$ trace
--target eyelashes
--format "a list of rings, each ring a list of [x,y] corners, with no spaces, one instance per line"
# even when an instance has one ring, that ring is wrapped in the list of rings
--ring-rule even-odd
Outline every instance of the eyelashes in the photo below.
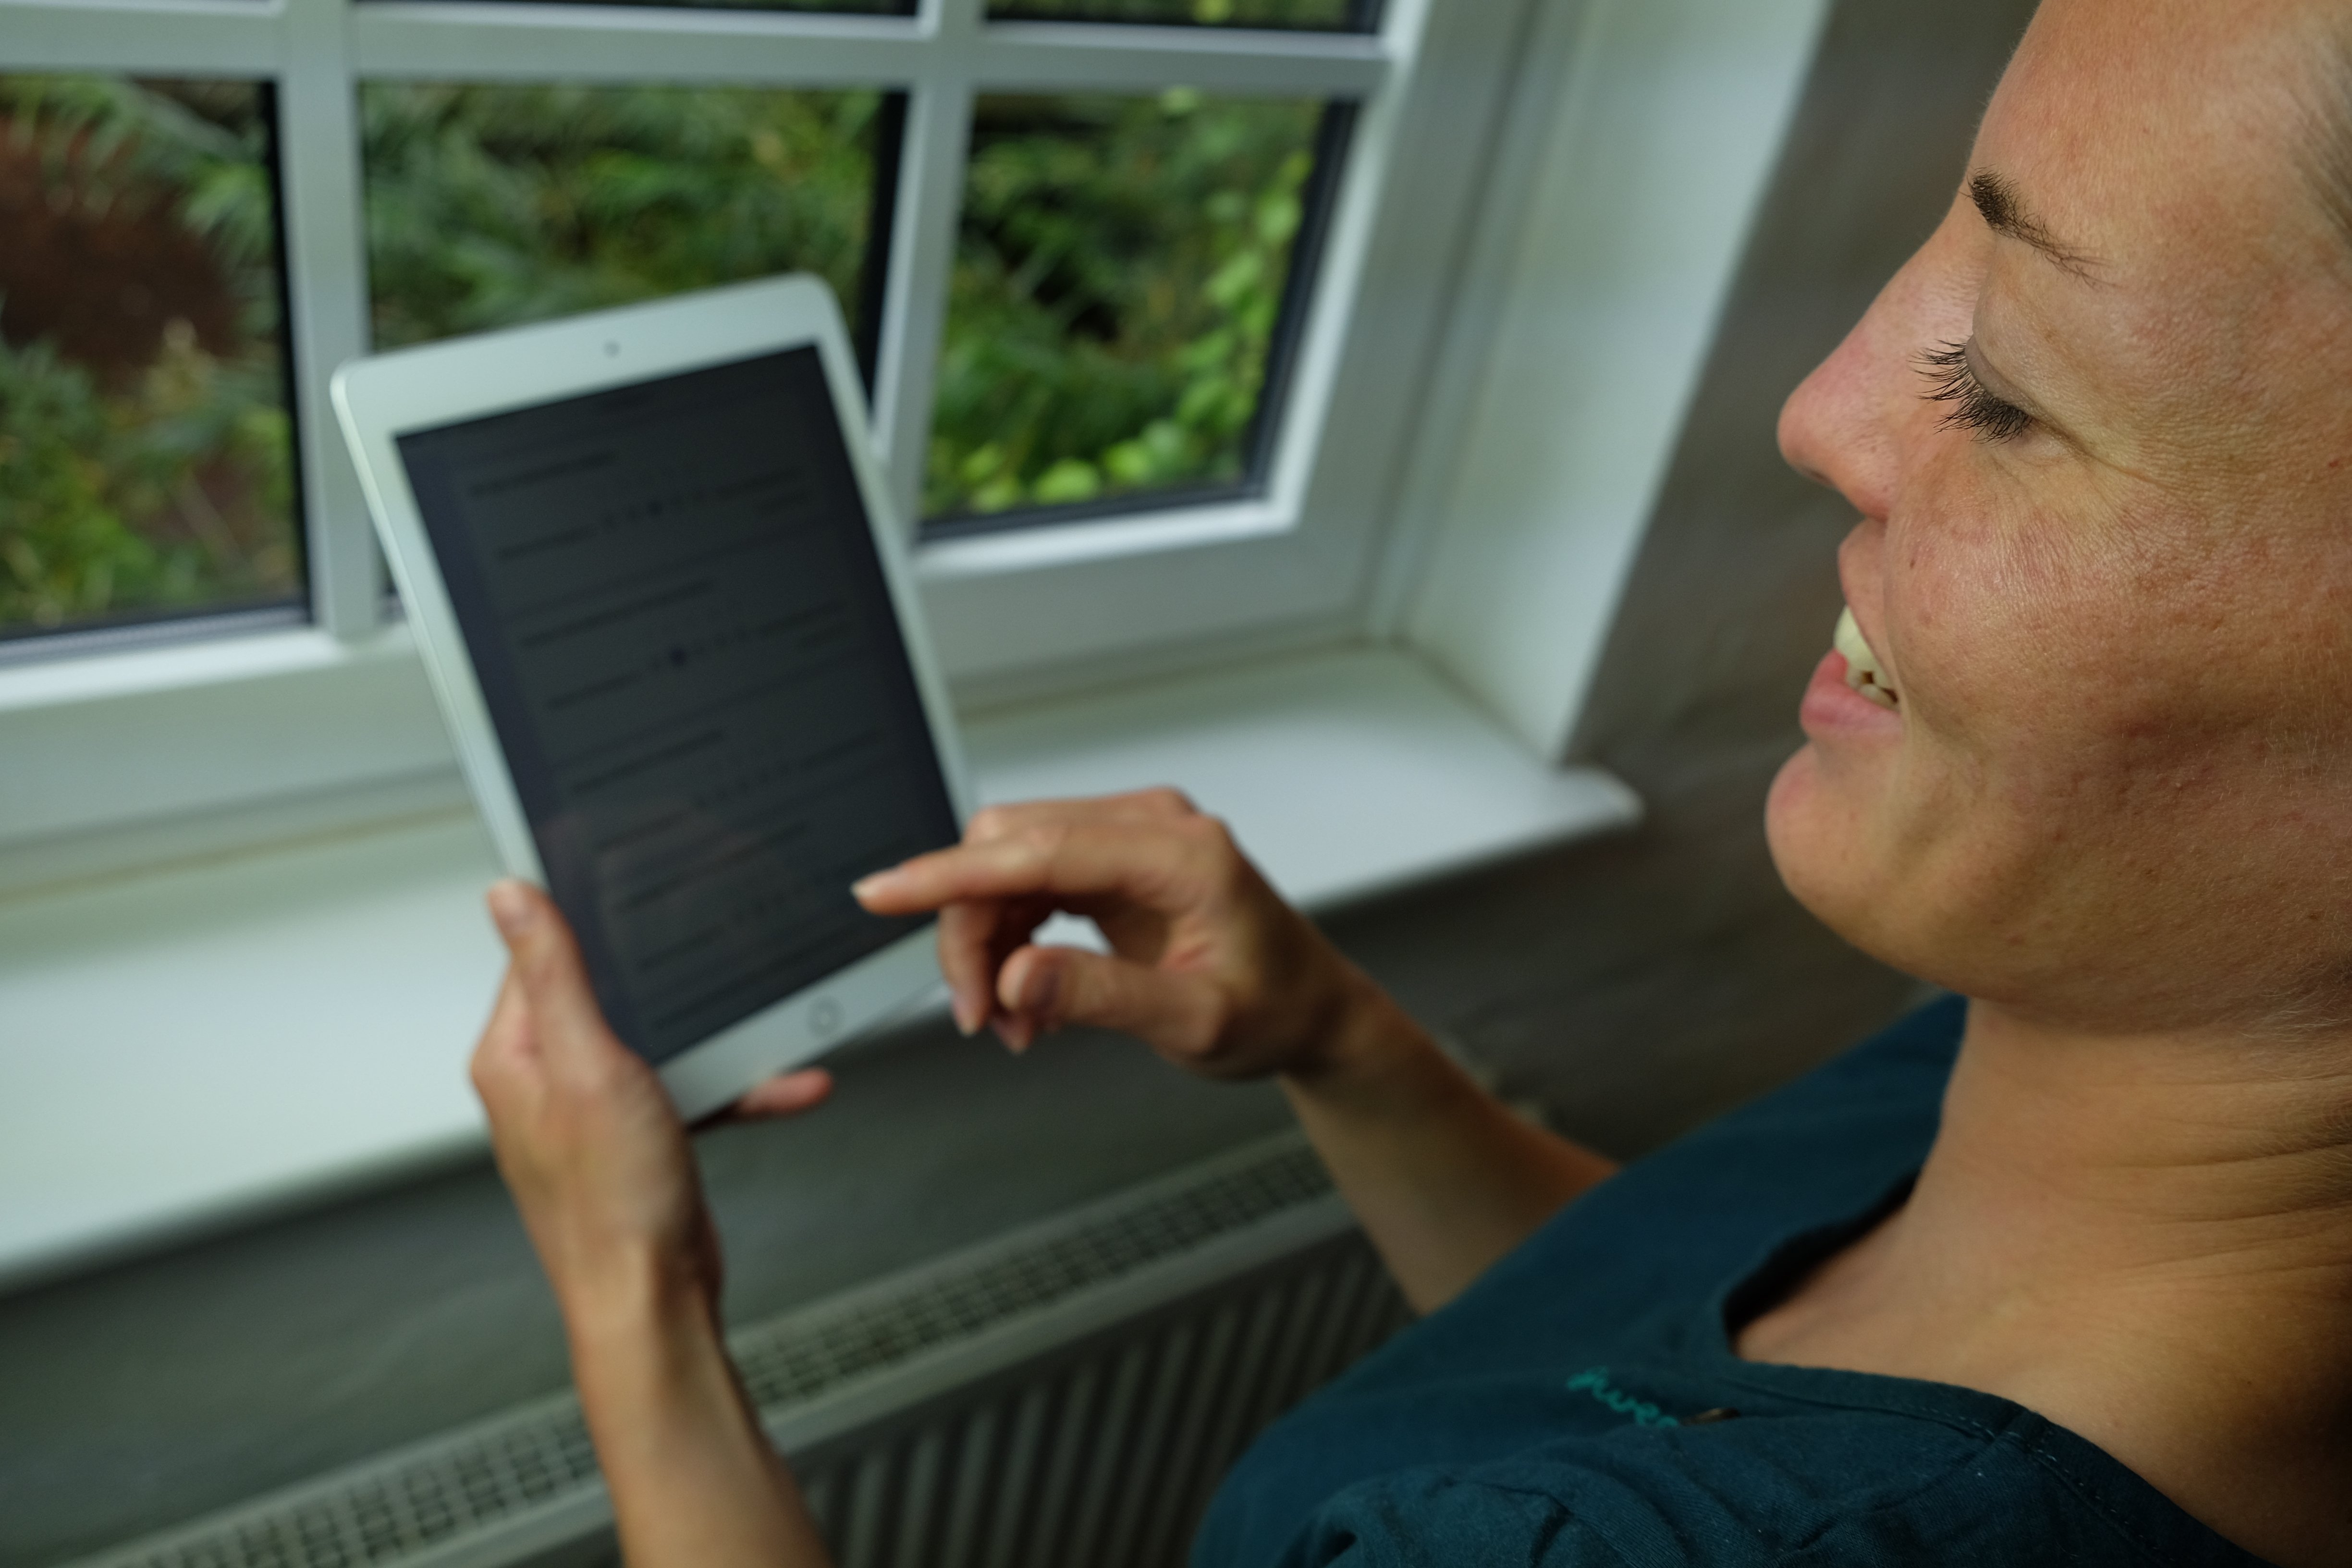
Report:
[[[1995,442],[2011,440],[2033,426],[2034,416],[1992,394],[1980,384],[1968,361],[1966,342],[1947,342],[1938,349],[1921,352],[1916,366],[1930,384],[1925,398],[1953,405],[1939,423],[1942,428],[1964,429]]]

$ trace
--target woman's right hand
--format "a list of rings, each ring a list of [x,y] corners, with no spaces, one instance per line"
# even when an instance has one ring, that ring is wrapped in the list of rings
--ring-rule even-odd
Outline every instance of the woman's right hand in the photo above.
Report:
[[[967,1035],[990,1023],[1013,1049],[1023,1049],[1040,1033],[1075,1023],[1134,1033],[1171,1061],[1205,1075],[1227,1079],[1310,1072],[1321,1066],[1352,1016],[1376,1003],[1378,992],[1306,919],[1286,904],[1240,851],[1224,826],[1171,788],[1115,796],[987,807],[974,816],[960,846],[912,858],[856,884],[858,901],[877,915],[940,912],[940,955],[959,1026]],[[1035,929],[1057,910],[1091,918],[1111,943],[1111,955],[1031,942]]]

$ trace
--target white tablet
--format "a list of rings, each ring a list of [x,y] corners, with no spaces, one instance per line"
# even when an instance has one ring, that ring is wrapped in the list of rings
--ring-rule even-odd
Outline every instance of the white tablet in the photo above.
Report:
[[[657,1068],[682,1115],[695,1118],[899,1009],[937,980],[928,922],[867,916],[847,890],[859,875],[954,841],[970,802],[945,693],[928,647],[901,538],[866,433],[860,383],[832,293],[815,279],[788,277],[385,354],[349,363],[333,379],[334,402],[428,671],[481,812],[509,871],[546,887],[575,929],[604,1013],[620,1037]]]

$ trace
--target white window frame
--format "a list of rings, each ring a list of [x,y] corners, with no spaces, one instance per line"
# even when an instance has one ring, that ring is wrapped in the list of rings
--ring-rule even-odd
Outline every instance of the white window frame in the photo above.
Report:
[[[236,632],[235,621],[183,623],[141,646],[0,663],[0,849],[342,788],[358,795],[450,767],[411,646],[388,605],[362,503],[324,399],[332,369],[368,345],[356,82],[363,79],[578,80],[879,87],[909,94],[875,386],[877,437],[908,526],[917,519],[974,96],[989,91],[1197,89],[1208,94],[1349,100],[1358,105],[1260,494],[920,544],[917,569],[951,684],[965,707],[1181,667],[1251,647],[1328,644],[1362,629],[1384,516],[1444,303],[1429,282],[1448,270],[1475,209],[1475,168],[1493,123],[1492,104],[1465,101],[1461,84],[1501,80],[1522,0],[1387,0],[1376,34],[984,21],[984,0],[924,0],[914,16],[411,0],[0,0],[0,70],[236,76],[277,81],[294,386],[309,538],[311,624]],[[1453,103],[1415,86],[1444,75],[1455,82]],[[1448,37],[1458,58],[1430,63]]]
[[[1641,802],[1573,752],[1572,727],[1812,50],[1830,0],[1391,0],[1390,32],[1375,42],[1174,37],[1170,47],[1282,54],[1372,54],[1382,82],[1365,114],[1318,294],[1316,323],[1286,428],[1287,482],[1265,500],[967,540],[925,552],[933,616],[986,647],[1048,627],[1042,658],[961,667],[960,701],[1061,684],[1108,688],[967,714],[967,747],[986,799],[1177,783],[1228,818],[1276,885],[1311,909],[1635,821]],[[0,669],[0,1059],[20,1125],[0,1137],[0,1287],[480,1146],[478,1115],[457,1068],[501,962],[478,901],[495,863],[472,829],[436,710],[401,628],[262,630]],[[0,4],[0,67],[246,71],[260,48],[350,45],[335,0],[290,0],[292,16],[242,0]],[[725,16],[690,20],[728,38],[898,36],[926,25]],[[307,242],[344,267],[346,319],[359,321],[358,211]],[[1142,594],[1178,605],[1171,623],[1125,626]],[[953,226],[934,212],[939,263]]]

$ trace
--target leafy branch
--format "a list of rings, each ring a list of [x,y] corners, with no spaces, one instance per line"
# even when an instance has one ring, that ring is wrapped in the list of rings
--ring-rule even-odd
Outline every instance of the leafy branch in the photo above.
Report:
[[[36,166],[53,211],[80,224],[126,223],[183,231],[202,242],[236,310],[239,345],[225,356],[206,352],[186,320],[168,321],[147,363],[103,375],[46,339],[0,343],[0,629],[53,626],[122,615],[287,595],[296,580],[290,438],[277,342],[276,222],[267,161],[267,132],[253,89],[232,84],[142,83],[112,77],[0,77],[0,153]]]

